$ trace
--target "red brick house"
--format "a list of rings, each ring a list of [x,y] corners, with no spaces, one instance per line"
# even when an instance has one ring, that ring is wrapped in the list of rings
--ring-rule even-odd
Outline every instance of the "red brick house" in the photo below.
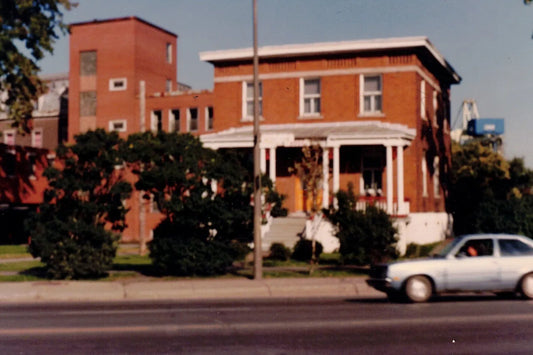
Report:
[[[426,37],[410,37],[372,40],[259,47],[259,63],[262,169],[275,183],[278,190],[288,196],[288,207],[291,212],[305,211],[301,184],[288,168],[294,165],[302,146],[317,142],[322,148],[324,165],[322,195],[323,207],[329,205],[335,192],[353,185],[362,209],[366,203],[376,203],[396,218],[401,237],[400,250],[411,241],[423,242],[437,240],[447,233],[450,222],[446,209],[447,177],[450,165],[450,86],[460,82],[460,77]],[[200,59],[214,65],[214,105],[217,119],[214,125],[215,133],[200,136],[205,145],[214,149],[253,147],[252,120],[252,48],[200,53]]]

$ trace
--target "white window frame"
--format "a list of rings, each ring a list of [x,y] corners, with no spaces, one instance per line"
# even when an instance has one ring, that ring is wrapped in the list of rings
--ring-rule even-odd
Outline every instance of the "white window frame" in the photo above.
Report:
[[[166,79],[165,88],[165,92],[172,92],[172,80],[170,79]]]
[[[14,146],[16,141],[16,130],[10,129],[12,130],[4,130],[3,133],[3,140],[4,144],[11,146]],[[10,137],[12,137],[12,142],[10,138]]]
[[[156,112],[160,112],[161,116],[161,123],[162,125],[163,115],[163,111],[159,109],[157,110],[152,110],[151,113],[151,118],[150,127],[152,132],[157,133],[158,131],[158,122],[157,115],[154,113]]]
[[[197,132],[199,129],[198,125],[198,121],[199,117],[198,118],[199,112],[199,111],[197,107],[189,107],[191,108],[187,108],[187,132]],[[191,110],[194,109],[196,110],[196,119],[197,125],[195,130],[191,129],[191,125],[192,119]]]
[[[380,74],[366,74],[364,75],[360,75],[360,115],[366,116],[373,115],[383,115],[383,76]],[[365,92],[364,86],[365,82],[365,78],[369,78],[370,77],[378,77],[379,79],[380,87],[380,91],[371,91]],[[371,109],[368,111],[365,110],[365,97],[370,95],[371,99]],[[381,99],[381,107],[378,111],[376,108],[376,102],[375,98],[379,96]]]
[[[425,80],[421,80],[420,87],[420,112],[421,118],[425,120],[427,119],[426,112],[426,84]]]
[[[43,130],[41,129],[36,129],[31,131],[31,146],[37,148],[42,148],[43,146]],[[40,143],[41,144],[37,145],[37,135],[40,134]]]
[[[427,161],[425,156],[423,156],[422,159],[421,167],[422,173],[422,195],[423,197],[427,197],[428,195],[428,185],[427,176],[428,172],[427,165]]]
[[[127,130],[127,120],[125,119],[119,119],[117,120],[113,120],[109,121],[109,125],[108,128],[110,132],[126,132]],[[117,129],[115,126],[117,124],[122,124],[122,128]]]
[[[173,56],[173,47],[172,43],[167,43],[166,46],[166,61],[168,64],[172,64]]]
[[[434,124],[437,128],[438,126],[438,116],[437,118],[438,110],[438,94],[437,90],[434,90],[433,93],[433,103],[432,101],[433,108],[434,120]]]
[[[210,126],[209,124],[210,118],[212,123],[213,122],[214,112],[214,110],[212,106],[208,106],[206,107],[205,108],[205,129],[206,131],[210,131],[213,130],[213,126],[212,125]],[[211,114],[210,116],[209,112],[211,108]]]
[[[254,96],[248,97],[247,94],[247,88],[250,84],[253,88],[253,82],[243,81],[242,84],[242,121],[253,121],[253,112],[249,116],[247,107],[249,102],[253,104]],[[259,110],[259,115],[262,116],[263,100],[262,94],[263,90],[263,86],[261,81],[259,81],[259,94],[258,98]]]
[[[180,132],[181,126],[180,128],[181,116],[181,111],[178,107],[173,109],[169,109],[168,122],[169,132]],[[179,115],[178,125],[176,128],[176,117],[174,113],[177,111]]]
[[[433,169],[434,171],[433,176],[433,180],[434,196],[436,197],[440,197],[440,161],[438,156],[435,156],[433,160]]]
[[[362,154],[361,164],[360,187],[360,194],[364,196],[366,195],[373,196],[383,196],[383,181],[382,177],[383,171],[385,167],[381,156],[374,152]],[[365,175],[364,177],[366,171],[371,172],[373,182],[376,186],[371,186],[368,188],[366,188],[365,183]],[[378,161],[380,165],[376,166],[365,166],[365,161],[366,159]],[[382,186],[377,185],[379,179]]]
[[[113,78],[109,79],[109,91],[125,91],[127,88],[127,78],[123,77],[121,78]],[[122,86],[118,87],[116,87],[116,84],[122,82],[123,84]]]
[[[322,104],[321,103],[322,84],[320,78],[300,78],[300,87],[299,94],[300,92],[299,98],[300,96],[299,110],[300,116],[311,117],[321,117],[321,108]],[[305,83],[311,81],[318,81],[319,89],[319,94],[305,94]],[[311,104],[310,103],[311,108],[310,112],[305,112],[305,103],[306,99],[309,99]],[[316,101],[318,98],[318,110],[317,108]]]

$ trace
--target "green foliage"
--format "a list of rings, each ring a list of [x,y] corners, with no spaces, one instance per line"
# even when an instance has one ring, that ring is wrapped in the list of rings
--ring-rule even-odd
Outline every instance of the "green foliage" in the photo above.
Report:
[[[57,28],[65,34],[67,28],[63,21],[61,7],[68,11],[74,4],[68,0],[35,0],[31,1],[11,0],[1,0],[0,5],[0,17],[1,21],[0,36],[0,92],[6,92],[8,97],[5,103],[9,108],[8,115],[21,130],[29,131],[28,122],[33,110],[32,100],[36,100],[38,95],[43,91],[43,85],[38,76],[39,68],[36,62],[43,58],[45,52],[52,53],[54,41],[58,38]]]
[[[291,258],[295,260],[302,261],[311,261],[312,257],[312,240],[304,239],[300,239],[295,245]],[[315,246],[315,260],[319,260],[319,258],[323,250],[323,247],[321,243],[315,240],[316,245]]]
[[[109,270],[116,252],[119,236],[115,233],[123,230],[126,226],[124,221],[127,210],[121,202],[129,197],[132,189],[129,183],[122,181],[122,169],[117,169],[122,163],[118,150],[121,141],[116,133],[106,133],[103,129],[76,136],[76,144],[70,147],[60,146],[57,150],[58,166],[50,167],[44,173],[50,183],[38,212],[32,215],[27,224],[28,231],[31,236],[30,253],[35,257],[40,257],[46,266],[48,276],[55,279],[75,279],[101,276]]]
[[[338,203],[338,208],[331,207],[325,214],[337,229],[336,236],[340,242],[340,251],[344,263],[349,264],[362,265],[366,265],[379,262],[398,257],[395,245],[397,241],[396,237],[397,232],[389,215],[384,211],[373,206],[369,206],[365,211],[359,211],[355,209],[356,199],[351,186],[348,191],[339,191],[336,195]]]
[[[291,255],[291,250],[283,244],[281,243],[274,243],[270,246],[270,250],[269,259],[274,260],[283,261],[288,261]]]
[[[262,176],[261,180],[263,187],[265,198],[266,203],[270,204],[271,208],[270,213],[272,217],[286,217],[288,214],[288,208],[283,207],[283,203],[287,196],[279,193],[274,187],[272,181],[266,176]]]
[[[178,223],[173,223],[167,220],[161,223],[154,231],[154,239],[149,245],[152,263],[156,271],[161,274],[183,276],[207,276],[224,274],[232,263],[233,259],[233,252],[228,244],[218,241],[213,238],[207,238],[203,235],[192,234],[195,232],[180,229]]]
[[[452,164],[449,207],[454,216],[454,232],[458,234],[490,232],[495,233],[518,233],[533,236],[533,204],[531,192],[533,180],[533,172],[525,168],[523,159],[514,159],[507,161],[499,154],[484,146],[479,141],[474,141],[462,146],[454,144],[452,151],[453,155]]]
[[[231,151],[217,152],[204,148],[199,140],[190,134],[160,133],[156,135],[147,133],[130,136],[122,149],[133,170],[139,177],[136,188],[147,192],[147,196],[152,195],[166,218],[154,232],[154,239],[150,245],[150,255],[156,268],[162,273],[184,275],[207,275],[224,273],[233,260],[240,258],[247,251],[245,245],[253,239],[253,211],[249,201],[252,190],[251,177],[248,171],[241,166],[239,154]],[[213,189],[213,183],[217,183],[217,189]]]

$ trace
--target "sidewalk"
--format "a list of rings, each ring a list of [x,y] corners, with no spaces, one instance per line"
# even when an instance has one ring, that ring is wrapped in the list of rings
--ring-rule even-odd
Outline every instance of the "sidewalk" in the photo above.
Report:
[[[126,281],[120,282],[114,281],[47,281],[25,282],[8,282],[0,283],[0,304],[32,303],[39,302],[78,302],[162,300],[185,301],[194,300],[235,299],[303,298],[318,297],[353,298],[361,298],[384,297],[384,294],[366,286],[365,277],[355,277],[335,278],[277,278],[258,280],[240,279],[217,279],[166,281]]]

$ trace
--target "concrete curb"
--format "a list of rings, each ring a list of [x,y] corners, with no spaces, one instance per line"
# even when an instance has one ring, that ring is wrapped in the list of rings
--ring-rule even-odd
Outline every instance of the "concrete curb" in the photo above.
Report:
[[[346,278],[287,278],[255,280],[241,279],[218,279],[196,280],[162,281],[108,282],[88,281],[60,281],[12,282],[0,283],[0,304],[47,302],[101,302],[106,301],[191,300],[236,299],[300,298],[323,297],[348,298],[383,297],[384,294],[367,286],[363,277],[350,277]]]

